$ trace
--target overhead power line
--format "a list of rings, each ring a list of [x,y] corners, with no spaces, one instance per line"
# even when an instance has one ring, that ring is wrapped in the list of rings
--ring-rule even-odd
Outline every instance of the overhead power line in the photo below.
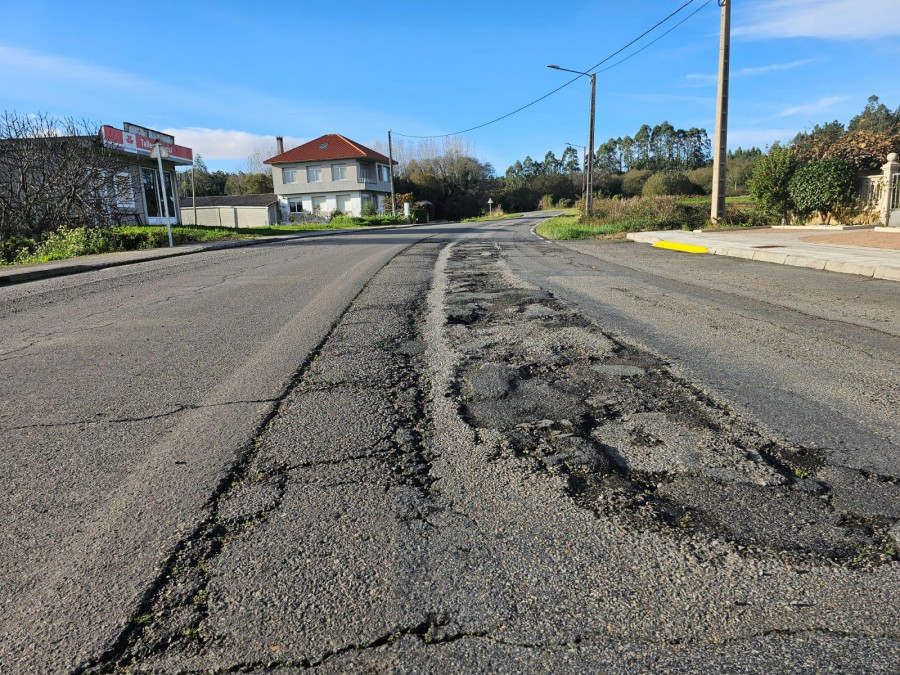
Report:
[[[427,139],[444,138],[462,134],[477,130],[504,120],[550,97],[586,75],[580,74],[556,88],[534,100],[510,112],[486,122],[469,128],[444,134],[428,135],[414,135],[392,132],[397,136],[416,139]],[[697,0],[689,0],[671,13],[625,45],[609,55],[586,71],[586,73],[590,73],[614,58],[670,20]],[[707,2],[678,24],[638,51],[598,72],[604,72],[631,58],[661,39],[691,18],[713,0],[707,0]]]
[[[606,72],[636,56],[671,33],[692,18],[715,0],[707,0],[693,12],[671,28],[660,35],[650,42],[634,52],[603,69],[596,71],[599,73]]]

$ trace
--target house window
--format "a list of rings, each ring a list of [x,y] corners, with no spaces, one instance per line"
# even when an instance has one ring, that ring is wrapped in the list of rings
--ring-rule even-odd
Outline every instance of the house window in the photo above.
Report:
[[[298,214],[303,212],[302,200],[298,198],[293,198],[288,200],[289,208],[290,213],[294,214]]]
[[[321,167],[307,167],[307,179],[309,183],[320,182],[322,181],[321,172]]]
[[[378,164],[377,168],[378,170],[378,177],[380,181],[386,182],[390,182],[390,174],[387,166]]]
[[[347,179],[347,169],[346,165],[332,165],[332,181],[342,181]]]
[[[296,183],[297,181],[297,169],[284,169],[282,173],[283,179],[283,184]]]
[[[117,207],[122,208],[135,208],[135,198],[132,180],[132,175],[129,173],[117,173],[113,178],[114,200]]]

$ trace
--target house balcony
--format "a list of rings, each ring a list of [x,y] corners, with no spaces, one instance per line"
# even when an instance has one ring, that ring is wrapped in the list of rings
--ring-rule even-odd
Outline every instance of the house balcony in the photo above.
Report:
[[[378,182],[375,177],[361,176],[357,176],[357,184],[373,185]]]

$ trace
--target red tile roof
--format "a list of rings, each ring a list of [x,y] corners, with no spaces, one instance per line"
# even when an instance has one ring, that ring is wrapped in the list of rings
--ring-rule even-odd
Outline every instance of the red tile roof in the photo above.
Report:
[[[339,134],[327,134],[266,160],[265,164],[274,164],[300,162],[309,162],[346,159],[367,158],[387,163],[389,158],[367,147],[353,141]]]

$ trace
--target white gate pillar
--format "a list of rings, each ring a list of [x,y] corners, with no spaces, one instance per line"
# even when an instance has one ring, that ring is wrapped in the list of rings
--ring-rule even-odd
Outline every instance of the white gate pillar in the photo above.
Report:
[[[900,173],[900,164],[897,153],[890,153],[887,158],[887,163],[882,167],[885,189],[882,191],[880,207],[880,220],[884,226],[891,226],[900,227],[900,221],[895,224],[891,223],[891,214],[893,206],[894,184],[894,176]]]

